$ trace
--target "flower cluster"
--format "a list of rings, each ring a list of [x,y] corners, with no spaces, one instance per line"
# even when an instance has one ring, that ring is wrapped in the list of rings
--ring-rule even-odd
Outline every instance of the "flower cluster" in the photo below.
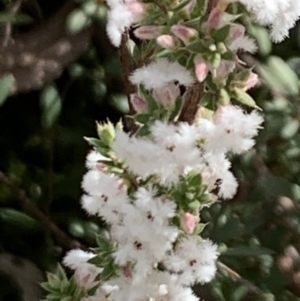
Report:
[[[74,280],[79,287],[76,297],[72,293],[72,300],[85,301],[107,300],[114,301],[198,301],[190,287],[196,283],[206,283],[212,280],[216,272],[216,261],[219,254],[217,247],[211,240],[200,237],[205,224],[201,224],[201,209],[219,200],[233,198],[239,185],[231,170],[229,155],[244,153],[253,147],[255,138],[263,122],[258,107],[247,91],[258,83],[258,76],[243,65],[236,52],[240,49],[254,53],[256,46],[254,40],[246,35],[244,26],[237,22],[238,16],[224,12],[229,5],[243,5],[255,15],[258,21],[271,26],[273,36],[277,41],[287,34],[287,30],[298,17],[296,1],[267,1],[221,0],[215,8],[208,10],[207,1],[194,1],[166,0],[162,1],[106,0],[109,7],[107,31],[112,43],[118,47],[121,42],[121,37],[125,30],[134,24],[136,36],[143,40],[143,48],[135,45],[132,52],[134,61],[143,66],[133,71],[129,78],[137,91],[129,96],[136,113],[133,117],[135,125],[129,133],[124,131],[120,123],[114,127],[111,123],[97,125],[99,139],[87,139],[95,149],[87,157],[86,166],[88,170],[83,179],[82,186],[85,193],[82,199],[82,206],[88,214],[98,216],[104,220],[108,227],[107,235],[97,236],[98,247],[91,252],[74,250],[65,255],[64,264],[75,271]],[[198,104],[192,120],[182,121],[183,108],[190,103],[189,95],[199,95]],[[276,29],[274,20],[282,13],[286,23],[281,26],[281,32]],[[200,90],[200,94],[192,94],[195,84]],[[67,291],[73,291],[73,282],[67,285]],[[246,111],[241,106],[246,106],[250,109]],[[263,17],[270,10],[268,18]]]

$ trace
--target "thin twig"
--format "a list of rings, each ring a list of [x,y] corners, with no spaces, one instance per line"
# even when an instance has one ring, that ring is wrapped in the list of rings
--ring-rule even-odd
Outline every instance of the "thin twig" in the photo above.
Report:
[[[64,232],[47,216],[35,205],[33,201],[29,199],[25,191],[19,187],[10,179],[2,172],[0,170],[0,182],[1,182],[10,189],[12,193],[16,195],[22,206],[25,210],[44,225],[44,227],[50,231],[62,245],[68,249],[80,248],[81,249],[87,249],[87,248]]]
[[[218,260],[217,265],[219,270],[222,274],[230,276],[233,280],[247,287],[249,291],[249,292],[254,294],[258,297],[262,297],[264,294],[264,292],[258,287],[251,282],[245,279],[241,276],[235,271],[230,268],[226,265],[219,261]]]
[[[3,41],[2,43],[3,47],[7,47],[8,44],[11,38],[12,30],[12,24],[11,22],[7,22],[7,23],[5,26],[5,31]],[[16,14],[20,8],[22,3],[22,0],[16,0],[16,2],[11,5],[8,9],[8,13],[12,14]]]

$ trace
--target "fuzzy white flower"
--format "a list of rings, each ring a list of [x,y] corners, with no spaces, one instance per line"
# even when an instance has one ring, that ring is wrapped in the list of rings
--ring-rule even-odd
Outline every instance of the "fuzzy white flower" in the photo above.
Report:
[[[144,5],[138,1],[134,0],[106,0],[109,7],[108,15],[107,28],[106,26],[108,36],[111,42],[114,46],[119,47],[121,43],[121,39],[122,35],[126,28],[128,28],[133,24],[139,21],[144,11]]]
[[[75,278],[78,285],[88,288],[90,288],[97,285],[96,277],[104,270],[99,268],[92,264],[87,261],[95,256],[92,252],[85,252],[81,250],[77,249],[78,250],[73,250],[69,251],[63,260],[64,265],[75,270]]]
[[[198,282],[201,283],[205,283],[211,281],[214,276],[216,272],[216,260],[219,254],[217,246],[213,244],[210,240],[203,240],[199,237],[195,236],[191,236],[187,238],[182,238],[179,242],[176,247],[175,252],[165,259],[164,264],[166,265],[167,269],[179,273],[180,277],[179,276],[178,281],[183,285],[191,285]]]
[[[130,77],[131,82],[136,85],[143,84],[148,90],[154,89],[158,89],[163,87],[172,82],[177,81],[181,84],[187,86],[191,85],[195,81],[190,71],[176,62],[171,62],[166,59],[160,59],[136,70],[133,73]]]
[[[257,135],[258,131],[261,127],[263,119],[255,110],[248,114],[244,113],[242,109],[236,106],[228,105],[219,107],[214,116],[214,120],[215,128],[211,135],[210,139],[207,143],[207,149],[213,152],[218,152],[231,151],[238,154],[242,153],[250,149],[254,144],[253,137]]]
[[[271,30],[271,36],[274,42],[280,42],[289,35],[289,29],[293,27],[300,16],[300,2],[296,0],[238,0],[243,4],[244,4],[249,11],[252,11],[256,18],[259,23],[270,26]]]

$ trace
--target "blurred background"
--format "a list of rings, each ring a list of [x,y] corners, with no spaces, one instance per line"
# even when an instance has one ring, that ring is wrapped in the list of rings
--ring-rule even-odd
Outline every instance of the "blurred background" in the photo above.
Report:
[[[80,183],[85,170],[84,161],[89,148],[83,136],[96,136],[95,122],[109,119],[116,122],[129,111],[117,49],[111,47],[105,33],[105,9],[102,1],[87,0],[80,2],[68,0],[0,0],[0,234],[0,301],[38,301],[45,295],[38,283],[44,281],[46,271],[54,271],[57,264],[68,250],[82,246],[95,247],[95,234],[104,227],[97,219],[89,217],[80,209],[81,188]],[[240,57],[262,77],[261,84],[250,92],[265,113],[264,129],[259,135],[255,149],[241,157],[233,158],[233,170],[240,183],[239,191],[233,200],[216,204],[202,213],[202,221],[208,223],[204,231],[204,236],[209,237],[220,245],[221,254],[218,275],[212,283],[203,287],[195,287],[195,292],[206,301],[231,301],[264,300],[295,301],[300,300],[300,141],[299,127],[300,117],[299,87],[300,65],[300,26],[296,26],[291,33],[291,37],[281,44],[272,46],[266,28],[249,26],[250,33],[258,40],[259,51],[254,57],[241,52]]]

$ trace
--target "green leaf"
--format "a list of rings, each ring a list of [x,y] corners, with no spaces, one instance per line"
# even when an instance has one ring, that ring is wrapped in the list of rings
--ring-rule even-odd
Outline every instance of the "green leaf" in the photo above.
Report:
[[[197,0],[197,5],[195,11],[196,9],[197,16],[203,16],[205,13],[207,9],[208,4],[208,0]]]
[[[138,122],[142,124],[147,124],[147,123],[149,120],[151,116],[152,115],[146,114],[139,114],[135,116],[134,119]]]
[[[142,137],[142,136],[146,136],[150,134],[150,130],[148,126],[146,125],[142,127],[137,131],[136,135]]]
[[[35,228],[38,227],[39,223],[34,219],[26,214],[10,208],[1,208],[0,211],[0,220],[4,221],[9,227],[16,227],[23,231],[31,231]]]
[[[79,32],[85,28],[89,23],[89,19],[87,15],[81,10],[79,9],[75,9],[77,10],[73,10],[69,15],[67,19],[67,27],[68,31],[72,34],[75,34]]]
[[[207,49],[205,46],[204,46],[202,41],[197,40],[197,41],[188,45],[187,48],[190,52],[195,53],[202,53],[208,50]]]
[[[298,120],[296,119],[290,119],[285,123],[284,127],[281,130],[280,134],[282,138],[286,139],[290,139],[297,134],[300,125]]]
[[[63,298],[59,301],[72,301],[72,297],[71,296],[67,296]]]
[[[262,65],[260,68],[260,74],[271,87],[274,91],[278,91],[283,94],[294,95],[299,95],[299,80],[297,75],[284,60],[280,58],[275,56],[271,56],[268,61],[266,65]]]
[[[43,283],[41,283],[40,286],[47,291],[51,293],[52,292],[57,291],[49,284],[51,283],[45,282]]]
[[[113,260],[111,262],[104,267],[104,269],[101,274],[101,279],[104,281],[106,281],[113,277],[113,276],[117,274],[116,273]]]
[[[1,12],[3,13],[0,13],[0,23],[11,23],[15,25],[20,24],[28,24],[33,22],[35,20],[29,16],[25,14],[21,13],[16,13],[18,14],[5,12],[6,13]]]
[[[241,103],[250,107],[257,108],[255,109],[260,109],[256,104],[254,100],[247,92],[242,89],[238,88],[234,88],[233,93],[234,91],[233,97],[235,98]]]
[[[14,85],[15,81],[15,79],[13,75],[11,74],[6,74],[0,78],[0,106],[4,104],[5,101],[9,95]]]
[[[200,186],[202,183],[202,179],[200,174],[197,174],[193,176],[192,177],[189,181],[189,185],[192,186]]]
[[[53,85],[48,85],[42,90],[40,100],[40,104],[42,111],[42,123],[43,127],[47,129],[52,127],[58,118],[61,112],[62,105],[62,101],[59,95],[57,88]]]
[[[60,280],[66,280],[68,279],[65,272],[63,268],[60,264],[58,264],[56,273]]]
[[[269,55],[272,50],[272,45],[271,41],[269,37],[269,33],[267,29],[261,26],[248,26],[248,30],[250,34],[254,37],[257,43],[259,51],[260,54],[265,56]]]
[[[257,256],[261,255],[270,254],[270,255],[274,254],[274,251],[271,250],[266,248],[260,247],[241,246],[233,248],[229,248],[221,255],[232,256]]]
[[[191,0],[187,0],[185,1],[184,1],[172,10],[174,12],[175,12],[179,11],[187,5],[190,1]]]
[[[218,98],[219,102],[223,105],[227,105],[230,104],[230,96],[228,92],[224,89],[220,89],[219,93],[219,97]]]
[[[215,110],[216,108],[216,104],[217,98],[215,94],[209,93],[205,93],[201,99],[200,104],[204,107],[211,110]]]
[[[171,113],[169,120],[172,121],[177,117],[180,112],[182,108],[183,103],[183,99],[182,97],[178,97],[176,100],[175,105],[175,107]]]
[[[230,26],[231,25],[227,25],[217,30],[212,36],[215,42],[216,43],[225,41],[225,39],[229,36]]]

